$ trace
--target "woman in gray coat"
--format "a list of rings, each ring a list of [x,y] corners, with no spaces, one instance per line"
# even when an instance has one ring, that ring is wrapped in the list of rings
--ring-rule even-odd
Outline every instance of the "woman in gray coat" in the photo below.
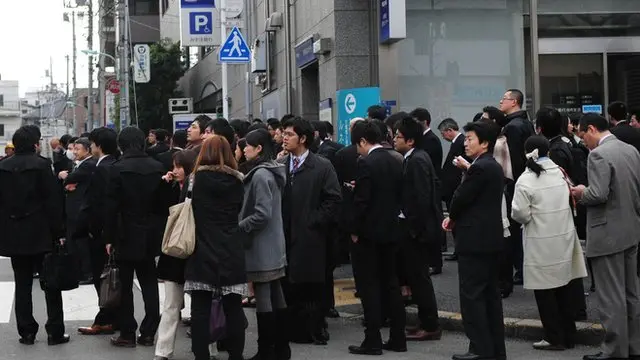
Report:
[[[286,183],[286,170],[283,164],[275,163],[271,136],[267,130],[257,129],[247,134],[244,151],[249,169],[244,179],[245,195],[240,218],[239,227],[248,234],[249,240],[245,252],[247,279],[253,283],[256,300],[258,328],[258,352],[251,360],[270,359],[287,360],[291,357],[285,326],[286,305],[280,281],[285,275],[286,258],[285,239],[281,212],[282,192]]]

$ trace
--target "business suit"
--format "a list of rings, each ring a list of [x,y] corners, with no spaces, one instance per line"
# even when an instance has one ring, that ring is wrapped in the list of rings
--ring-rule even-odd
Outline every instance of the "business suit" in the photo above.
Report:
[[[67,237],[70,251],[76,254],[78,265],[79,280],[87,280],[91,279],[91,275],[90,246],[88,233],[82,218],[82,207],[87,198],[87,193],[96,164],[96,160],[92,158],[87,158],[74,168],[64,181],[65,186],[70,185],[75,186],[75,189],[66,191],[66,202],[65,206],[67,218]]]
[[[603,354],[612,357],[626,358],[630,355],[640,355],[640,287],[637,274],[638,235],[640,229],[640,178],[638,171],[640,167],[640,154],[631,146],[619,140],[613,134],[602,138],[600,145],[590,152],[588,159],[588,174],[589,186],[585,188],[580,202],[587,206],[587,242],[586,253],[592,264],[594,277],[598,287],[595,297],[600,313],[600,321],[607,333],[602,348]]]
[[[618,124],[610,129],[611,133],[615,135],[619,140],[633,146],[636,150],[640,152],[640,131],[630,125],[628,121],[619,121]]]
[[[396,273],[396,266],[398,226],[398,216],[400,212],[402,176],[402,165],[385,149],[380,146],[372,149],[367,156],[361,158],[358,164],[356,183],[354,191],[354,218],[350,234],[357,235],[358,241],[352,245],[352,258],[355,278],[362,303],[366,325],[364,341],[360,347],[364,349],[382,349],[380,329],[382,324],[382,296],[388,297],[389,313],[391,321],[390,344],[402,348],[406,342],[404,329],[406,321],[404,307]]]
[[[449,211],[449,216],[456,230],[456,252],[458,256],[461,313],[465,332],[470,341],[469,352],[487,358],[502,358],[506,356],[502,305],[499,284],[499,276],[500,262],[504,245],[501,209],[503,192],[503,170],[490,153],[484,153],[474,160],[464,176],[462,182],[454,194]]]
[[[459,156],[462,156],[466,158],[464,145],[465,137],[461,132],[452,142],[448,153],[444,163],[443,162],[441,172],[442,176],[441,180],[442,184],[442,199],[447,205],[448,208],[451,200],[456,189],[460,183],[462,178],[462,170],[453,164],[454,159]],[[435,163],[434,166],[438,166]]]
[[[442,190],[443,186],[442,177],[442,163],[443,153],[441,141],[435,133],[430,128],[427,131],[423,133],[423,136],[417,144],[417,148],[424,150],[428,154],[435,169],[435,173],[437,177],[436,190],[435,189],[438,198],[442,198]],[[429,259],[429,265],[438,273],[440,273],[443,265],[442,262],[442,255],[440,251],[438,254],[432,254]],[[440,240],[441,247],[446,251],[446,236],[443,234]],[[441,202],[437,202],[438,209],[442,212],[442,206]]]
[[[99,296],[100,291],[101,275],[108,257],[105,250],[102,232],[104,227],[105,205],[105,200],[107,183],[111,166],[117,161],[116,157],[112,155],[108,155],[103,158],[99,159],[90,181],[87,191],[86,199],[81,210],[81,220],[89,233],[89,246],[93,283]],[[84,328],[78,328],[80,333],[89,335],[112,332],[117,319],[115,309],[101,308],[95,318],[92,327]]]
[[[406,153],[403,166],[402,191],[400,226],[401,272],[411,288],[412,295],[418,305],[421,328],[429,333],[438,332],[439,328],[437,303],[432,282],[429,273],[429,257],[435,255],[440,256],[440,240],[442,236],[441,224],[443,219],[442,212],[438,211],[436,203],[440,201],[436,196],[435,186],[437,180],[434,167],[427,153],[419,149],[413,149]],[[439,334],[433,334],[433,338],[439,338]]]

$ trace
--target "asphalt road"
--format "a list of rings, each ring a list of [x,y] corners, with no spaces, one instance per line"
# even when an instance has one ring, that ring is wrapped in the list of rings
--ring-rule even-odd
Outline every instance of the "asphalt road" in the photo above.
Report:
[[[34,315],[41,325],[36,344],[32,346],[19,345],[13,307],[13,276],[8,259],[0,259],[0,360],[16,359],[41,360],[152,360],[154,355],[153,348],[143,347],[132,349],[121,349],[112,347],[109,343],[109,336],[87,337],[76,334],[76,327],[90,324],[97,310],[95,292],[91,286],[83,286],[76,290],[64,293],[64,304],[67,332],[72,336],[71,343],[52,347],[47,346],[44,325],[46,317],[43,295],[36,280],[34,284]],[[357,344],[362,340],[363,335],[359,316],[348,318],[330,319],[331,340],[328,346],[293,345],[293,359],[356,359],[361,357],[348,354],[347,349],[348,345]],[[450,359],[452,354],[465,351],[468,343],[464,335],[456,333],[445,333],[441,341],[426,343],[412,343],[409,347],[409,352],[401,354],[385,354],[386,358],[402,359],[439,360]],[[508,339],[508,346],[509,359],[527,360],[576,359],[587,353],[598,352],[593,348],[581,347],[561,353],[546,353],[533,350],[530,343]],[[176,344],[175,359],[193,359],[190,349],[190,341],[185,334],[187,328],[180,326]],[[247,332],[246,358],[252,356],[256,350],[256,328],[253,310],[246,310],[250,325]],[[141,320],[143,305],[140,291],[134,291],[137,318]],[[161,301],[163,297],[162,283],[160,284]],[[219,359],[227,359],[226,354],[222,353]]]

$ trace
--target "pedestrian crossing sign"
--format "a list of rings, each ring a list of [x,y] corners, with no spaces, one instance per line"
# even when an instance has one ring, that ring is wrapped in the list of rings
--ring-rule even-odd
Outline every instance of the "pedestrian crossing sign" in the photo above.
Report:
[[[238,28],[234,27],[224,43],[221,47],[219,53],[219,61],[225,63],[248,63],[251,58],[251,52],[244,38]]]

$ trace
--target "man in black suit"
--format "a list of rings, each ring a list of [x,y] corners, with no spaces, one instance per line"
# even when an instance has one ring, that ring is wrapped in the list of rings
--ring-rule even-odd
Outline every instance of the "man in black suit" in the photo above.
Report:
[[[477,122],[467,124],[464,129],[466,135],[465,146],[466,153],[473,161],[455,192],[452,200],[448,218],[444,219],[443,226],[446,230],[456,229],[456,250],[458,261],[461,312],[465,332],[470,341],[468,352],[463,355],[454,355],[452,360],[506,359],[502,303],[499,286],[500,258],[504,245],[501,209],[503,192],[503,170],[491,154],[498,136],[499,131],[494,124]]]
[[[431,116],[429,111],[424,108],[416,108],[409,114],[423,126],[423,137],[419,143],[418,147],[427,152],[436,171],[437,181],[436,192],[439,199],[441,197],[442,189],[442,175],[441,170],[443,154],[442,145],[440,140],[430,127],[431,121]],[[440,253],[436,254],[432,252],[429,259],[430,269],[431,275],[436,275],[442,273],[442,250],[446,250],[446,238],[443,234],[440,244],[442,244]],[[442,204],[438,201],[438,207],[442,213]]]
[[[627,120],[627,109],[626,104],[620,101],[617,101],[610,104],[607,110],[609,117],[609,121],[612,127],[610,129],[611,133],[615,135],[620,140],[635,147],[640,153],[640,131],[632,126]]]
[[[157,155],[156,159],[162,163],[167,171],[173,171],[173,155],[174,153],[185,149],[187,145],[187,132],[184,130],[176,130],[173,135],[171,141],[171,149],[161,154]]]
[[[418,328],[409,330],[407,340],[423,341],[428,340],[439,340],[442,333],[439,326],[437,302],[432,282],[429,273],[428,254],[434,251],[439,254],[439,241],[442,237],[442,230],[440,226],[443,219],[442,212],[438,211],[437,204],[440,200],[435,191],[436,182],[435,169],[427,153],[416,146],[422,138],[422,127],[411,116],[407,116],[395,124],[394,146],[397,151],[404,155],[403,170],[401,212],[399,216],[400,232],[400,260],[401,266],[400,273],[411,289],[412,296],[418,306],[418,315],[421,323]]]
[[[92,155],[97,161],[95,170],[91,179],[86,198],[81,210],[81,221],[89,237],[89,245],[93,282],[99,297],[100,293],[100,276],[108,259],[104,246],[104,241],[102,234],[104,223],[106,188],[111,166],[116,162],[118,153],[117,144],[117,135],[115,131],[104,126],[93,130],[89,136]],[[113,309],[104,308],[99,310],[92,325],[88,327],[78,327],[78,333],[85,335],[113,334],[116,326],[117,314]]]
[[[353,269],[364,312],[364,318],[366,325],[364,342],[358,346],[349,346],[349,353],[366,355],[381,355],[383,349],[399,352],[406,352],[405,313],[396,272],[396,259],[398,248],[398,217],[400,210],[402,179],[402,165],[380,144],[383,139],[379,128],[371,122],[356,122],[351,133],[352,142],[357,145],[358,152],[362,157],[358,164],[357,176],[354,191],[354,218],[351,229]],[[383,296],[388,297],[389,311],[391,322],[389,342],[383,344],[380,333]]]
[[[66,196],[65,206],[67,218],[67,237],[69,246],[72,252],[75,252],[78,262],[79,279],[81,284],[92,284],[93,280],[91,268],[90,255],[90,248],[88,235],[83,229],[81,214],[81,210],[82,204],[87,200],[87,193],[96,165],[96,160],[91,157],[91,142],[86,138],[78,138],[74,144],[74,150],[76,162],[71,172],[62,171],[58,176],[64,180]]]

